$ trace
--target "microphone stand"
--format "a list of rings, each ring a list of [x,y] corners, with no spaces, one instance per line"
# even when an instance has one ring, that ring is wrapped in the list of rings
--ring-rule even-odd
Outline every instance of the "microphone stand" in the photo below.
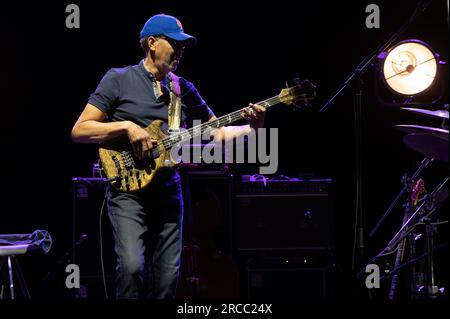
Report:
[[[362,181],[361,130],[361,118],[362,102],[363,84],[362,77],[368,68],[382,52],[385,52],[397,39],[403,32],[405,32],[416,18],[427,9],[432,0],[420,0],[410,18],[383,44],[375,51],[363,59],[343,85],[332,98],[325,103],[320,110],[320,112],[325,112],[348,87],[353,87],[354,91],[353,105],[354,109],[355,161],[356,170],[356,202],[354,247],[358,246],[360,259],[364,257],[364,233],[362,217]],[[352,271],[355,271],[355,253],[353,253],[352,262]]]

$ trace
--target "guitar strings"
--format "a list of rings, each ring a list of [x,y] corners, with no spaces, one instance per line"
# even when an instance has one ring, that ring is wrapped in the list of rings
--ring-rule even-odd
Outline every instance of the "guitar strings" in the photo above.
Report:
[[[228,123],[233,122],[242,118],[242,113],[245,108],[238,110],[231,113],[223,116],[211,122],[207,122],[189,129],[178,134],[174,136],[169,136],[163,139],[162,143],[166,149],[170,148],[174,145],[183,141],[188,140],[196,136],[203,134],[209,130],[220,127]],[[256,104],[261,104],[264,102],[260,102]]]
[[[212,122],[207,122],[196,126],[191,128],[176,135],[174,137],[181,137],[181,139],[173,140],[174,136],[170,136],[163,138],[160,143],[157,144],[156,147],[164,146],[165,149],[171,148],[174,145],[181,142],[202,134],[209,129],[217,128],[229,123],[236,121],[242,118],[242,112],[246,107],[220,117]],[[278,96],[256,103],[266,108],[272,106],[281,102]],[[220,124],[217,127],[216,124]],[[220,122],[224,121],[224,123]]]
[[[219,118],[212,122],[207,122],[189,129],[179,134],[181,141],[179,140],[172,141],[173,137],[166,137],[162,141],[166,148],[169,148],[178,143],[184,140],[187,140],[195,136],[201,135],[209,129],[217,128],[229,123],[233,122],[242,118],[242,113],[245,108],[242,108],[231,113],[223,116]],[[274,97],[255,104],[270,104],[268,105],[264,105],[265,109],[279,102],[279,97]]]
[[[162,139],[160,143],[155,146],[158,148],[163,146],[166,150],[181,142],[202,134],[209,129],[217,128],[238,120],[242,118],[241,112],[246,108],[242,108],[226,115],[220,117],[212,122],[207,122],[189,129],[178,134],[174,136],[168,136]],[[254,104],[259,104],[266,108],[270,107],[281,102],[280,96],[276,96],[260,102]],[[222,123],[223,119],[226,122]]]

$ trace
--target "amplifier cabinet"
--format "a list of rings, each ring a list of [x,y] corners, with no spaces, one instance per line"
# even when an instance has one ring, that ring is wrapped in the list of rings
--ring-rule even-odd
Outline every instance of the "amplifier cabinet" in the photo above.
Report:
[[[78,177],[72,179],[73,193],[73,203],[71,240],[72,262],[78,265],[80,270],[80,289],[76,290],[76,298],[103,299],[105,296],[103,285],[102,258],[109,298],[114,296],[114,284],[116,259],[114,251],[114,243],[112,231],[108,215],[105,199],[107,185],[103,178],[84,178]],[[100,238],[100,222],[102,227],[102,235]]]
[[[333,245],[333,215],[332,180],[327,179],[319,180],[297,181],[260,181],[238,182],[236,186],[235,204],[232,223],[233,231],[233,243],[234,249],[239,250],[329,250]]]
[[[330,300],[335,299],[335,277],[336,273],[332,263],[328,257],[306,253],[302,255],[288,254],[284,255],[276,254],[248,257],[244,258],[245,262],[245,270],[242,283],[246,298],[253,300],[262,299],[278,299],[311,300]]]

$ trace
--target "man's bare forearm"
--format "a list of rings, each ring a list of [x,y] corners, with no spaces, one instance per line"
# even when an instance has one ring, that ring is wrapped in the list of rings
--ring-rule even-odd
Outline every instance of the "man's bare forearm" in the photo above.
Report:
[[[123,135],[127,134],[129,128],[133,123],[129,121],[109,122],[106,123],[93,120],[88,120],[77,124],[72,130],[72,138],[74,142],[85,143],[100,143],[113,138]]]
[[[72,131],[72,138],[74,142],[85,143],[100,143],[119,136],[127,134],[130,127],[133,123],[129,121],[109,122],[101,122],[93,120],[89,120],[77,124]],[[213,132],[215,141],[227,141],[235,139],[233,138],[238,138],[244,135],[250,135],[254,130],[248,125],[236,126],[227,126]]]

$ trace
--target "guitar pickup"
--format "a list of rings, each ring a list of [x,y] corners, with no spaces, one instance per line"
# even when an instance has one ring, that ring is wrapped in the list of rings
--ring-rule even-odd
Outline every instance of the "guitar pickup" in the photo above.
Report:
[[[112,158],[115,166],[118,172],[120,173],[121,169],[120,160],[115,156],[112,157]]]

